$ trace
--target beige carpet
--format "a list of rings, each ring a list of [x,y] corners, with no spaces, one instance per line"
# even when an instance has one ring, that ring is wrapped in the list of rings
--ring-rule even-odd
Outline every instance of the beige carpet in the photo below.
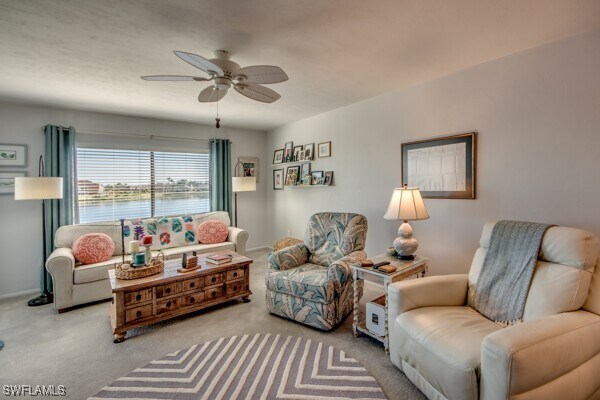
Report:
[[[266,251],[255,251],[247,255],[256,261],[251,268],[251,289],[254,293],[250,303],[232,303],[130,332],[126,341],[120,344],[113,344],[108,315],[108,302],[85,306],[63,314],[55,314],[52,306],[33,308],[27,307],[26,301],[30,296],[0,301],[0,336],[5,342],[5,347],[0,353],[0,384],[65,385],[67,389],[67,398],[81,400],[93,395],[110,383],[153,360],[159,359],[172,352],[223,337],[246,334],[267,333],[306,337],[343,350],[366,368],[377,380],[390,400],[426,399],[390,361],[380,343],[366,337],[354,338],[351,332],[351,316],[336,330],[326,333],[269,314],[265,307],[264,273],[266,266]],[[368,284],[365,297],[370,300],[376,295],[372,286]]]

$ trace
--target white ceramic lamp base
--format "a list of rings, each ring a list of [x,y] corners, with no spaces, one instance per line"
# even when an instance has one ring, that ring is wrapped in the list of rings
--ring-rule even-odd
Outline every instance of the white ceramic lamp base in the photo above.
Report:
[[[418,248],[418,242],[413,236],[413,230],[408,221],[404,221],[399,228],[398,233],[398,237],[394,240],[393,245],[397,253],[398,258],[408,260],[414,259],[414,254]]]

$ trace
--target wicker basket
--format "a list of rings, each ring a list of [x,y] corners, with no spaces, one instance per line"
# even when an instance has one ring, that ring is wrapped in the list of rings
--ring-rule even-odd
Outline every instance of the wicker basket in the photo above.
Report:
[[[126,269],[122,269],[123,264],[117,264],[115,267],[115,275],[118,279],[129,280],[142,278],[153,275],[163,272],[164,268],[164,254],[159,252],[158,256],[151,260],[146,266],[137,268],[130,267]]]
[[[273,247],[273,251],[278,251],[291,246],[302,243],[304,242],[302,240],[290,237],[285,237],[275,242],[275,243]]]

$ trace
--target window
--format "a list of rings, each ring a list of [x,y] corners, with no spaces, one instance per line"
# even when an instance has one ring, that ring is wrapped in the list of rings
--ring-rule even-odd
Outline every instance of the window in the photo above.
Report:
[[[119,220],[121,218],[141,218],[209,212],[209,153],[188,153],[88,148],[77,148],[78,197],[79,219],[81,223]]]

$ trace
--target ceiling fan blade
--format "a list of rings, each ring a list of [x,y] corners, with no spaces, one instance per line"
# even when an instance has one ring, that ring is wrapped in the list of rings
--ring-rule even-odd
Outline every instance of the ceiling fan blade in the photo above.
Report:
[[[209,86],[201,91],[198,97],[198,102],[216,102],[222,99],[227,93],[228,89],[217,89],[213,86]]]
[[[195,67],[208,73],[213,72],[220,76],[224,75],[224,71],[218,66],[212,62],[198,55],[190,53],[179,51],[174,51],[175,55],[176,55],[183,60],[188,63]]]
[[[250,66],[239,69],[235,72],[235,76],[240,82],[260,84],[269,84],[282,82],[289,79],[287,75],[280,67],[265,65],[257,65],[255,66]]]
[[[169,75],[156,75],[154,76],[142,76],[141,79],[149,81],[207,81],[211,79],[200,77],[189,76]]]
[[[251,99],[259,101],[266,103],[271,103],[277,100],[281,97],[278,93],[264,86],[259,85],[250,83],[240,83],[234,85],[234,89],[239,93]]]

